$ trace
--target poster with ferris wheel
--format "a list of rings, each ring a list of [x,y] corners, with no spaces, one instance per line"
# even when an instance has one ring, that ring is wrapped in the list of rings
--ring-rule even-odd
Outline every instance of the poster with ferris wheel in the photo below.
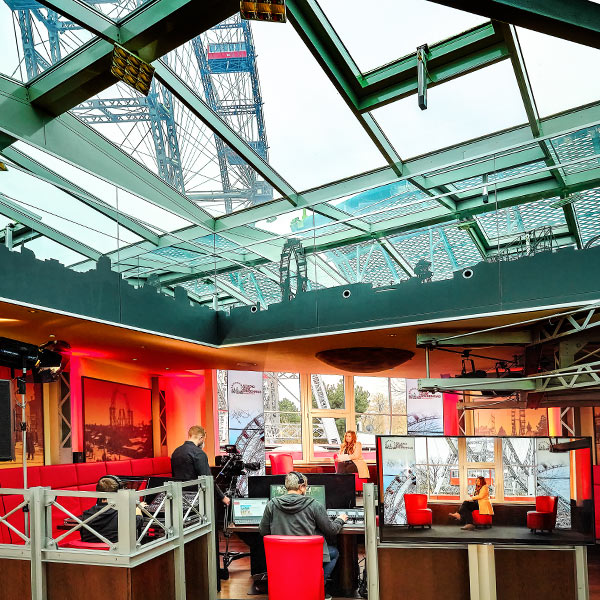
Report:
[[[261,467],[257,470],[249,470],[238,479],[237,490],[240,495],[247,495],[247,475],[265,475],[265,438],[264,415],[263,386],[263,373],[250,371],[227,371],[227,399],[229,410],[229,443],[236,445],[244,463],[259,463]]]

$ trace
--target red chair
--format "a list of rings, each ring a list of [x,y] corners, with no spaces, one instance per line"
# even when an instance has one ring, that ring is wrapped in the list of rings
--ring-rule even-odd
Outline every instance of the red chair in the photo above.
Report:
[[[271,475],[286,475],[290,472],[294,470],[293,459],[292,454],[278,453],[276,454],[270,454],[269,456],[271,464]]]
[[[533,533],[537,530],[551,532],[555,528],[557,515],[558,497],[554,496],[536,496],[536,510],[527,512],[527,526]]]
[[[480,514],[479,510],[472,511],[473,523],[475,527],[491,528],[492,524],[492,514]]]
[[[290,536],[268,535],[263,538],[267,565],[268,587],[268,600],[289,600],[291,594],[307,600],[324,600],[323,548],[324,538],[320,536]]]
[[[432,510],[427,508],[427,494],[405,494],[404,498],[406,510],[407,521],[408,527],[418,526],[427,527],[431,528],[432,520]]]

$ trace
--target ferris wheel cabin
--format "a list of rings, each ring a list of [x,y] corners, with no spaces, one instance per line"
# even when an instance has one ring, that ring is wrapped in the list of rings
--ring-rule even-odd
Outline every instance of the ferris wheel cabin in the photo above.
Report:
[[[207,56],[209,67],[213,73],[227,73],[245,71],[249,70],[250,66],[245,42],[221,42],[217,43],[208,43]]]

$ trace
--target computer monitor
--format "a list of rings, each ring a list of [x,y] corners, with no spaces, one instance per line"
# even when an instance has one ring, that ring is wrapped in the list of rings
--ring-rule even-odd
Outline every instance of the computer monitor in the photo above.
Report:
[[[306,495],[314,498],[318,501],[326,508],[326,500],[325,485],[311,485],[307,487]],[[271,484],[270,489],[270,499],[272,499],[284,495],[288,493],[284,485],[280,484]]]
[[[232,502],[233,506],[233,522],[237,525],[242,525],[259,524],[262,518],[266,506],[268,502],[268,498],[234,498]]]

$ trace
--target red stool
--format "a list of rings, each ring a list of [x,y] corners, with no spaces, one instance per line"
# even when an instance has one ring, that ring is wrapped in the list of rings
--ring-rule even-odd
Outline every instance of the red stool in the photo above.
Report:
[[[270,454],[269,456],[271,464],[271,475],[286,475],[290,472],[294,470],[293,459],[292,454],[279,453],[274,454]]]
[[[552,532],[556,524],[558,497],[554,496],[536,496],[536,510],[527,512],[527,526],[533,533],[537,530],[543,531],[545,530]]]
[[[320,536],[290,536],[268,535],[263,538],[267,565],[268,587],[268,600],[289,600],[291,592],[304,600],[324,600],[323,553],[324,538]]]
[[[492,514],[480,514],[479,510],[475,510],[472,514],[473,520],[473,524],[477,527],[491,528],[492,524]]]
[[[409,527],[418,526],[427,527],[431,528],[432,520],[432,510],[427,507],[427,494],[405,494],[404,498],[406,510],[407,522]]]

